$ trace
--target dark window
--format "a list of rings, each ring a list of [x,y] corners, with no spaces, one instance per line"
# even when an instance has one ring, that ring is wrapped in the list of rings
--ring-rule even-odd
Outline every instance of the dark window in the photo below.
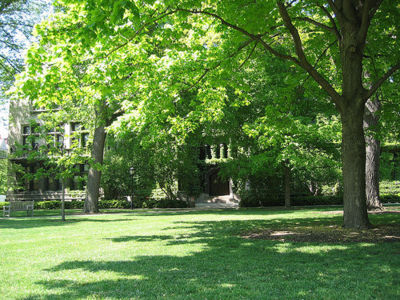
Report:
[[[82,133],[81,138],[81,145],[82,147],[86,147],[89,139],[89,133]]]
[[[199,160],[205,160],[206,158],[206,147],[204,146],[202,147],[200,147],[199,152]]]
[[[223,150],[223,154],[224,158],[228,158],[228,148],[227,144],[223,144],[223,148],[224,146]]]
[[[31,132],[31,127],[29,126],[23,126],[23,134],[28,134],[28,136]]]
[[[210,145],[206,145],[206,155],[208,159],[211,159],[212,157],[211,149]]]
[[[39,145],[35,141],[35,136],[38,136],[38,134],[35,134],[35,131],[38,132],[38,126],[37,124],[34,124],[30,125],[26,125],[22,126],[22,143],[23,145],[27,145],[30,146],[26,148],[31,149],[38,149]]]
[[[82,126],[82,124],[78,122],[74,122],[76,123],[72,123],[71,126],[71,131],[80,131],[85,130],[84,126]]]

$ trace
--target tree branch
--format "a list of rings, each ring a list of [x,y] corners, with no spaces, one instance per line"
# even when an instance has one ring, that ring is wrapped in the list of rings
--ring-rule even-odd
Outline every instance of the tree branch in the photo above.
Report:
[[[371,20],[374,16],[376,12],[379,8],[383,1],[384,0],[377,0],[374,7],[370,12],[370,18]]]
[[[138,28],[135,32],[126,42],[121,44],[114,48],[103,57],[101,58],[106,58],[112,54],[114,52],[122,48],[131,42],[148,26],[162,19],[167,16],[175,13],[177,11],[175,10],[169,11],[169,13],[166,9],[163,13],[156,18],[143,24],[140,28]]]
[[[295,50],[300,62],[300,66],[309,73],[320,86],[330,95],[332,99],[335,104],[340,105],[341,97],[328,81],[310,64],[307,59],[302,46],[302,42],[298,31],[293,24],[285,6],[282,0],[279,0],[277,3],[279,10],[281,16],[287,29],[288,29],[292,37],[295,46]]]
[[[332,27],[334,30],[334,32],[339,42],[341,39],[341,35],[337,27],[336,23],[334,19],[328,10],[322,5],[318,6],[323,10],[329,19],[332,25]]]
[[[400,60],[398,63],[393,66],[379,79],[375,82],[367,92],[364,98],[365,101],[369,99],[384,82],[392,75],[398,70],[400,69]]]
[[[323,29],[324,30],[335,33],[335,29],[324,24],[314,20],[308,17],[298,17],[296,18],[292,18],[295,20],[302,20],[312,24],[318,27]]]
[[[272,54],[280,58],[291,61],[299,65],[299,61],[294,57],[279,52],[273,48],[261,38],[261,35],[252,34],[244,29],[233,24],[228,22],[217,14],[209,12],[202,10],[198,10],[196,9],[194,10],[178,8],[175,10],[180,11],[182,11],[191,13],[196,14],[202,14],[207,15],[219,20],[222,24],[239,32],[249,37],[254,40],[259,42],[264,48]]]
[[[244,65],[250,58],[254,52],[258,44],[257,40],[255,44],[254,45],[254,46],[247,57],[239,67],[238,69],[241,69]]]
[[[360,29],[358,33],[357,38],[358,42],[364,45],[365,43],[366,38],[371,19],[370,14],[370,10],[375,7],[373,7],[371,2],[373,1],[376,2],[373,0],[365,0],[363,8],[362,6],[361,18],[361,22]]]
[[[341,17],[342,15],[340,9],[341,11],[341,0],[340,2],[340,6],[339,8],[336,4],[336,2],[339,2],[339,1],[334,2],[333,0],[327,0],[328,3],[332,10],[336,16]]]
[[[222,61],[221,61],[211,68],[206,68],[200,77],[192,84],[186,89],[184,90],[187,92],[189,91],[198,85],[210,71],[217,69],[222,63]],[[249,39],[240,46],[238,48],[235,52],[229,55],[228,58],[231,58],[235,56],[244,48],[254,41],[251,39]],[[255,47],[257,45],[257,41],[256,43]],[[255,46],[253,49],[254,50]]]
[[[324,57],[325,57],[326,53],[330,47],[331,47],[335,44],[337,40],[335,40],[329,44],[319,56],[313,66],[313,68],[316,68],[320,60]],[[309,79],[311,75],[309,74],[302,84],[300,85],[303,86],[304,86],[304,85],[308,79]]]

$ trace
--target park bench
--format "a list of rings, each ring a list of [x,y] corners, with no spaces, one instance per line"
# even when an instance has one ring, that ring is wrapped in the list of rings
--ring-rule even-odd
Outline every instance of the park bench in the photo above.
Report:
[[[9,205],[3,206],[3,217],[10,217],[12,211],[26,211],[28,216],[30,211],[30,215],[33,216],[34,202],[35,201],[13,201],[9,202]]]

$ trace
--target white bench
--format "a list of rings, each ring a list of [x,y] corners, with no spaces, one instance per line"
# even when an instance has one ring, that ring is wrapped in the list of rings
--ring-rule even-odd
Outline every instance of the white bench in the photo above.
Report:
[[[13,201],[9,202],[9,205],[3,206],[3,217],[10,217],[12,211],[26,211],[28,216],[30,211],[30,215],[33,216],[34,205],[34,201]]]

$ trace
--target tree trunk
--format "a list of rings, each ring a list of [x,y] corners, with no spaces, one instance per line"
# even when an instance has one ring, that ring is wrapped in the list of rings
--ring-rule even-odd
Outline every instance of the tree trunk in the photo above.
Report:
[[[367,132],[365,139],[366,141],[366,201],[368,210],[374,210],[378,209],[382,210],[383,207],[380,201],[379,194],[379,179],[380,157],[380,141],[375,137]],[[373,129],[378,124],[379,118],[376,113],[380,107],[380,103],[378,99],[374,100],[376,101],[367,100],[364,116],[364,130]]]
[[[86,213],[98,213],[98,202],[100,186],[101,174],[101,170],[97,169],[99,165],[102,165],[103,161],[104,148],[106,135],[105,126],[101,125],[95,129],[91,154],[91,157],[93,161],[89,169],[88,175],[87,190],[87,196],[85,200],[84,211]]]
[[[63,221],[67,220],[65,218],[65,179],[63,176],[61,180],[62,182],[62,191],[61,208],[61,217],[62,221]]]
[[[285,207],[291,207],[291,202],[290,193],[291,195],[290,186],[290,169],[287,163],[287,161],[284,165],[284,193],[285,203]]]
[[[366,153],[363,126],[363,113],[364,105],[354,105],[341,113],[342,125],[342,163],[344,190],[344,221],[343,225],[345,228],[364,229],[370,227],[366,206],[365,179]]]

